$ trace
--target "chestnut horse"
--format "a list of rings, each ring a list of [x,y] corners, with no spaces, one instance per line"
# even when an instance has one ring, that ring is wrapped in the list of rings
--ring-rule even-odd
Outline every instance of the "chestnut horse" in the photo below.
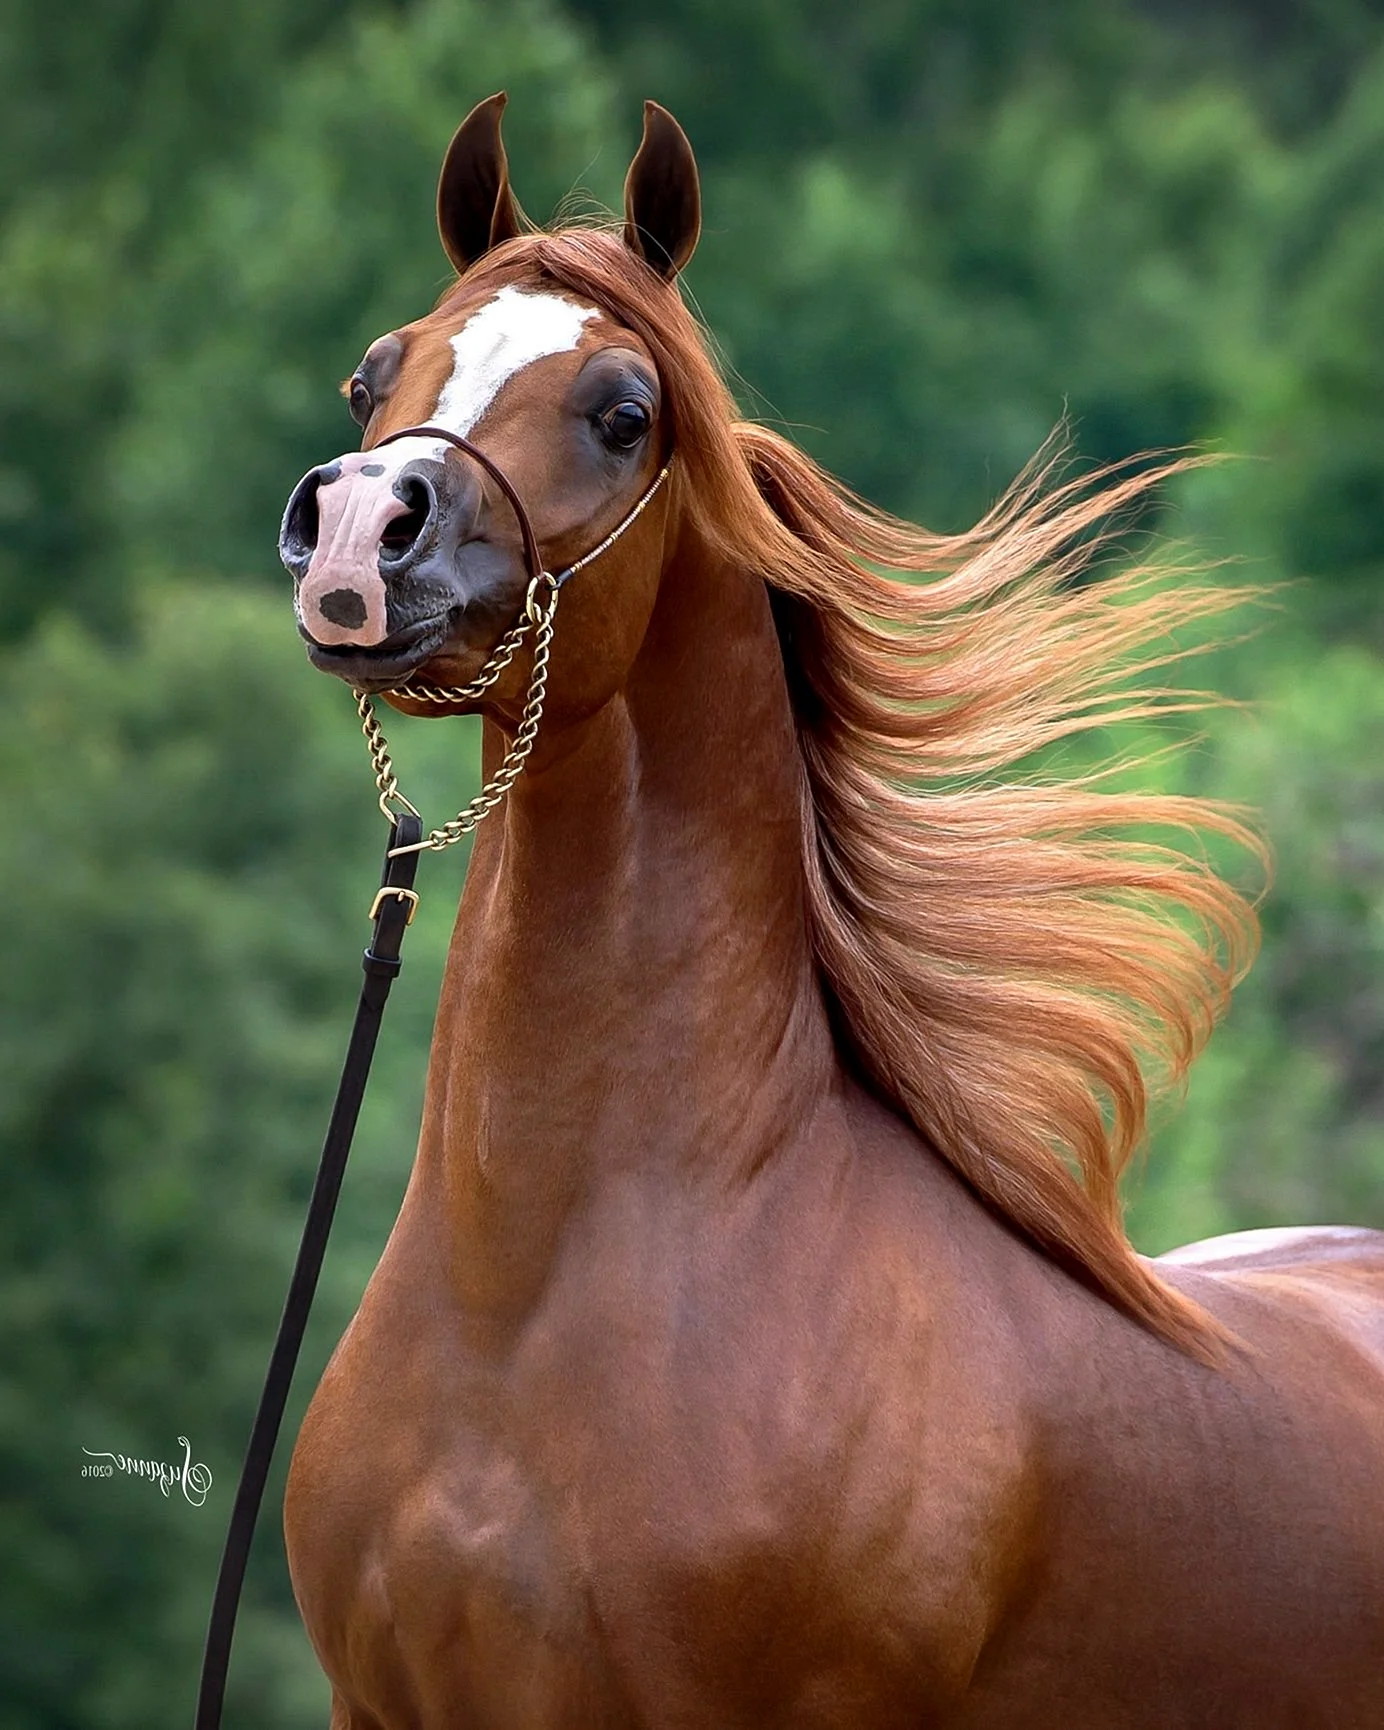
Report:
[[[487,774],[511,751],[533,670],[531,638],[480,698],[389,695],[472,682],[523,612],[530,574],[511,482],[552,570],[589,552],[647,496],[646,510],[561,592],[543,718],[525,771],[477,835],[442,988],[416,1161],[397,1225],[301,1428],[286,1501],[288,1551],[300,1610],[333,1690],[332,1730],[595,1727],[1253,1730],[1384,1726],[1384,1236],[1344,1228],[1251,1232],[1144,1261],[1122,1233],[1116,1180],[1142,1136],[1149,1093],[1182,1077],[1254,948],[1253,912],[1209,864],[1195,832],[1249,840],[1227,810],[1012,769],[1052,741],[1178,700],[1120,679],[1167,658],[1168,631],[1224,605],[1225,593],[1137,571],[1076,583],[1096,522],[1143,496],[1158,475],[1112,471],[1093,488],[1032,473],[971,533],[937,538],[861,505],[776,433],[741,421],[675,285],[700,228],[697,170],[682,130],[650,103],[620,227],[534,231],[511,196],[496,96],[461,126],[441,171],[440,232],[459,276],[430,314],[375,341],[348,386],[365,447],[308,475],[285,517],[284,549],[312,662],[409,713],[481,712]],[[426,427],[476,442],[481,462]]]

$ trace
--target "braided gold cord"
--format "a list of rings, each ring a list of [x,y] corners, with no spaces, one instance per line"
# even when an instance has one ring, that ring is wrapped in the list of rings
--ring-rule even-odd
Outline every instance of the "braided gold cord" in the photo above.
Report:
[[[567,580],[603,555],[638,519],[657,493],[667,478],[671,468],[671,457],[631,510],[607,535],[599,544],[566,569],[562,580]]]
[[[536,630],[531,674],[519,728],[498,770],[460,813],[411,847],[391,849],[391,855],[408,851],[441,850],[469,835],[490,812],[502,805],[534,747],[544,706],[559,589],[550,577],[542,587],[537,580],[532,586],[524,618],[503,637],[483,672],[467,686],[439,688],[403,686],[395,694],[440,702],[453,702],[475,698],[489,688],[512,659],[532,624]],[[369,693],[356,691],[357,706],[375,774],[381,810],[391,822],[398,807],[419,814],[400,791],[387,744]]]

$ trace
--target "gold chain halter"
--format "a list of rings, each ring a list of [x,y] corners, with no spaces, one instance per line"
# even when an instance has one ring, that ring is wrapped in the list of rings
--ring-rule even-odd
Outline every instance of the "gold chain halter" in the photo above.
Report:
[[[524,608],[517,622],[502,636],[479,675],[466,685],[441,687],[408,683],[387,693],[416,701],[445,704],[476,700],[496,684],[530,633],[534,632],[533,662],[519,727],[500,765],[478,794],[454,817],[411,846],[392,848],[393,854],[445,849],[473,831],[486,816],[503,804],[533,749],[544,709],[555,617],[562,585],[603,554],[634,524],[667,478],[672,460],[667,461],[632,509],[596,547],[555,576],[543,568],[531,524],[515,489],[495,463],[467,440],[443,427],[406,428],[379,443],[388,443],[407,436],[439,436],[479,461],[500,486],[519,519],[530,577]],[[400,809],[422,817],[402,792],[370,693],[356,688],[354,694],[374,772],[381,811],[391,824]]]

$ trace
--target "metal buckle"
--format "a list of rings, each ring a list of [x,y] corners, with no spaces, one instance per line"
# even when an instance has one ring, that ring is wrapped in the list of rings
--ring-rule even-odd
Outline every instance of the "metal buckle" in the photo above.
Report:
[[[389,896],[407,901],[409,905],[406,921],[406,927],[412,924],[420,899],[417,891],[397,886],[385,885],[378,890],[371,905],[368,916],[369,920],[373,922],[377,917],[382,901]]]

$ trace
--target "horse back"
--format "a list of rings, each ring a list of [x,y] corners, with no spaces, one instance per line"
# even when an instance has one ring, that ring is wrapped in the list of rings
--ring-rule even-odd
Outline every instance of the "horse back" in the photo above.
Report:
[[[1216,1237],[1178,1248],[1157,1259],[1158,1271],[1231,1325],[1247,1299],[1254,1299],[1257,1316],[1249,1331],[1255,1337],[1266,1326],[1268,1336],[1261,1343],[1253,1336],[1248,1343],[1270,1353],[1282,1334],[1315,1334],[1319,1328],[1340,1336],[1384,1367],[1384,1232],[1342,1225],[1251,1230]]]
[[[1034,1348],[1049,1393],[1034,1462],[1043,1487],[1025,1582],[1007,1599],[948,1730],[1043,1730],[1066,1721],[1090,1730],[1285,1730],[1298,1725],[1368,1730],[1384,1721],[1384,1233],[1318,1229],[1240,1234],[1179,1250],[1154,1264],[1161,1275],[1212,1314],[1233,1338],[1221,1366],[1199,1364],[1081,1298],[1054,1293]]]

